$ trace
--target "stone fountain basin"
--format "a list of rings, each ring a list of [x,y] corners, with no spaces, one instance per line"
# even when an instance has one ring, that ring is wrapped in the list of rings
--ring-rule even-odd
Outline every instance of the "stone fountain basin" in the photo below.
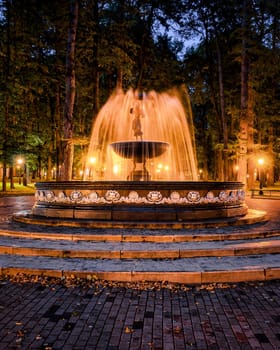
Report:
[[[149,181],[145,182],[122,181],[113,182],[71,181],[67,182],[46,182],[36,183],[35,203],[32,210],[33,217],[81,220],[114,222],[119,221],[133,221],[137,226],[137,222],[185,222],[206,220],[216,218],[232,218],[246,215],[247,209],[245,198],[244,185],[239,182],[172,182]]]
[[[133,159],[143,162],[143,160],[158,157],[167,151],[170,143],[158,141],[144,141],[120,141],[111,143],[110,145],[113,149],[115,153],[122,157],[122,158]]]

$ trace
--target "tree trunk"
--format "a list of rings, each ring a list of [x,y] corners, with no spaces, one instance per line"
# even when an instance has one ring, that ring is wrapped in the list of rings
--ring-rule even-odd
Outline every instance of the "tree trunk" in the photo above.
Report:
[[[8,150],[7,143],[8,137],[7,133],[8,129],[9,113],[9,100],[8,91],[6,91],[5,102],[4,122],[3,139],[3,168],[2,187],[2,191],[5,192],[6,192],[7,188],[7,179],[6,175],[7,169]],[[7,83],[8,85],[8,80]]]
[[[247,185],[248,189],[250,189],[254,187],[255,180],[254,177],[254,173],[256,165],[256,163],[254,155],[254,143],[253,130],[254,124],[253,126],[254,120],[254,99],[252,93],[253,93],[251,88],[249,86],[248,91],[248,102],[247,123],[248,127],[247,138],[247,170],[248,174],[247,179]]]
[[[220,106],[221,122],[222,126],[223,144],[223,172],[222,179],[223,181],[227,181],[229,176],[228,171],[228,131],[225,113],[225,103],[224,90],[223,75],[222,62],[221,51],[217,40],[216,39],[217,56],[218,66],[219,88],[220,102]]]
[[[2,191],[5,192],[6,192],[7,187],[6,180],[7,160],[7,152],[8,154],[7,145],[7,141],[8,117],[8,97],[6,94],[5,99],[5,115],[3,135],[3,167],[2,186]]]
[[[213,64],[213,60],[211,56],[211,51],[209,46],[210,40],[211,35],[208,26],[208,22],[206,19],[204,23],[205,35],[205,43],[206,55],[209,66],[209,75],[208,79],[209,89],[210,90],[209,95],[210,99],[212,103],[216,121],[218,138],[218,143],[223,142],[223,127],[220,112],[219,104],[216,97],[217,95],[216,89],[214,85],[215,77],[214,70],[216,70],[216,65]],[[213,175],[215,180],[220,181],[224,178],[224,169],[221,151],[220,149],[215,151],[215,162]]]
[[[10,184],[10,189],[14,189],[15,188],[14,183],[14,171],[13,166],[10,166],[9,170]]]
[[[56,159],[56,165],[55,180],[60,179],[60,164],[62,164],[62,150],[61,133],[60,135],[61,130],[61,126],[62,122],[61,122],[60,103],[60,95],[59,86],[57,83],[57,88],[55,100],[55,116],[54,114],[55,122],[55,132],[54,136],[55,142],[54,140],[55,145]]]
[[[93,99],[94,97],[93,104],[93,116],[95,117],[97,114],[100,108],[100,103],[99,94],[100,96],[99,87],[99,75],[100,77],[99,70],[99,34],[100,36],[99,29],[99,17],[98,0],[95,0],[93,6],[94,25],[93,32],[93,68],[92,66],[93,72]]]
[[[76,36],[78,17],[78,12],[79,0],[71,0],[70,21],[70,26],[68,36],[67,56],[66,61],[66,92],[65,105],[63,125],[63,141],[62,146],[63,162],[61,168],[61,180],[66,181],[70,181],[72,178],[72,171],[74,154],[73,131],[73,113],[75,98],[75,48]]]
[[[46,176],[47,181],[50,181],[52,178],[52,159],[50,154],[49,153],[47,160],[47,178]]]
[[[3,161],[3,165],[2,188],[2,192],[6,192],[7,188],[7,184],[6,173],[7,169],[8,149],[7,143],[8,139],[8,135],[9,115],[9,95],[10,97],[9,90],[10,75],[11,57],[11,50],[10,46],[11,42],[10,28],[11,24],[10,19],[10,3],[8,0],[6,3],[7,9],[6,7],[7,13],[7,27],[6,54],[4,76],[5,85],[4,102],[4,118],[3,139],[3,153],[2,157]]]
[[[274,173],[275,169],[274,165],[273,148],[274,135],[273,134],[273,129],[272,125],[269,129],[268,151],[269,159],[269,165],[267,168],[267,185],[270,186],[274,184]]]
[[[248,136],[248,122],[249,118],[248,113],[248,96],[249,74],[249,61],[247,49],[248,35],[248,0],[243,0],[243,5],[242,34],[242,42],[241,65],[241,95],[240,118],[240,123],[239,146],[239,165],[238,180],[245,184],[246,189],[247,187],[247,158]]]
[[[6,162],[4,159],[3,166],[2,182],[2,191],[5,192],[6,192],[7,188],[6,177],[6,173],[7,167]]]
[[[143,88],[143,84],[144,74],[146,67],[146,63],[147,43],[147,38],[148,38],[151,31],[153,21],[154,17],[154,5],[152,1],[151,5],[146,23],[144,29],[142,36],[140,53],[139,54],[139,61],[140,65],[139,70],[139,75],[137,85],[137,90],[142,93]]]
[[[223,150],[221,149],[217,149],[216,152],[216,156],[215,177],[215,181],[224,181],[225,176],[224,175],[224,157]]]

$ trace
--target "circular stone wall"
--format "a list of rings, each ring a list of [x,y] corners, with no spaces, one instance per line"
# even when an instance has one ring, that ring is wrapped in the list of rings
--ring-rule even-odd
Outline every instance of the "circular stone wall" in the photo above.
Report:
[[[97,221],[126,222],[183,222],[196,221],[215,218],[226,218],[244,216],[247,212],[247,207],[245,203],[245,195],[243,183],[237,182],[160,182],[156,181],[142,182],[122,181],[114,182],[70,181],[68,182],[44,182],[36,183],[35,203],[32,209],[32,216],[39,217]]]

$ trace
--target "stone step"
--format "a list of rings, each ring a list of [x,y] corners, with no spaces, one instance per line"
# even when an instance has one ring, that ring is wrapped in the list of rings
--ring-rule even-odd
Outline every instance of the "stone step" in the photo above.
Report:
[[[220,241],[243,240],[259,238],[267,238],[280,236],[280,229],[267,229],[257,226],[251,226],[250,230],[238,227],[229,227],[225,229],[189,230],[146,230],[132,229],[128,230],[116,229],[103,229],[87,230],[83,229],[77,230],[70,228],[57,229],[53,228],[43,228],[43,231],[34,230],[28,231],[28,225],[24,231],[18,228],[16,230],[4,229],[0,229],[0,237],[7,237],[28,238],[50,240],[81,241],[125,242],[187,242]]]
[[[239,256],[261,254],[275,254],[280,253],[280,237],[275,238],[229,241],[191,242],[152,242],[115,242],[93,241],[79,241],[71,242],[63,240],[46,240],[5,237],[0,237],[0,254],[9,254],[31,256],[44,256],[66,258],[117,259],[178,259],[196,257]]]
[[[140,241],[136,242],[93,240],[87,241],[78,239],[71,241],[56,235],[56,239],[35,239],[32,235],[21,237],[20,232],[16,231],[19,235],[0,235],[0,273],[8,275],[20,274],[40,275],[64,278],[77,278],[102,279],[127,282],[146,281],[166,281],[178,283],[188,283],[192,284],[247,281],[256,280],[267,280],[280,278],[280,234],[275,231],[271,238],[262,238],[231,240],[211,240],[191,241],[179,241],[162,242],[154,239],[150,242]]]
[[[218,221],[205,226],[194,225],[190,227],[166,227],[162,229],[150,226],[136,227],[131,223],[130,227],[105,227],[101,225],[96,227],[88,227],[58,226],[48,226],[37,224],[16,222],[7,217],[1,221],[0,238],[0,273],[7,275],[26,274],[65,278],[72,278],[103,279],[111,281],[136,282],[149,281],[165,281],[192,284],[251,281],[262,281],[280,278],[280,231],[278,221],[268,222],[264,214],[261,221],[254,222],[254,215],[238,222],[230,222],[226,225],[220,225]]]
[[[203,257],[175,259],[92,259],[68,258],[60,258],[37,256],[18,256],[6,254],[0,256],[0,273],[7,275],[25,274],[64,278],[75,278],[98,279],[125,282],[160,281],[166,281],[174,283],[199,284],[208,283],[221,283],[225,282],[230,283],[249,281],[262,281],[276,279],[280,279],[280,254],[272,254],[245,256]]]
[[[120,219],[112,221],[95,219],[95,220],[63,218],[32,216],[30,210],[22,210],[12,215],[13,221],[30,225],[37,225],[57,227],[81,228],[104,229],[133,229],[137,228],[143,230],[149,229],[154,230],[180,230],[185,229],[189,230],[202,228],[207,229],[232,226],[251,225],[267,221],[267,214],[265,211],[252,209],[248,209],[247,215],[241,216],[223,218],[217,217],[209,219],[194,220],[186,221],[188,220],[162,221],[162,213],[156,221],[133,220],[125,221]]]

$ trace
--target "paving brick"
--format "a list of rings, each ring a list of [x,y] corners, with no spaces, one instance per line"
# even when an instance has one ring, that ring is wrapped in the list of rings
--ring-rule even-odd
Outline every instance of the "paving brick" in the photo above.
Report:
[[[1,272],[14,276],[10,280],[0,277],[0,349],[43,349],[47,348],[69,350],[104,350],[149,349],[158,350],[169,349],[232,350],[280,349],[280,292],[279,257],[276,253],[250,257],[224,257],[177,258],[177,251],[187,256],[194,252],[189,253],[183,248],[174,245],[169,256],[177,259],[161,259],[164,254],[164,244],[203,244],[211,246],[208,240],[219,239],[219,245],[223,244],[226,234],[228,239],[235,240],[235,248],[230,248],[230,241],[224,243],[229,246],[220,252],[224,255],[234,252],[240,254],[245,251],[236,240],[242,233],[244,238],[259,239],[271,235],[277,237],[279,229],[279,219],[264,225],[254,225],[249,233],[237,228],[199,230],[192,236],[187,230],[177,231],[173,230],[157,232],[142,229],[137,232],[131,229],[128,234],[121,230],[114,234],[106,229],[86,232],[86,229],[41,229],[45,239],[52,238],[53,244],[62,244],[61,251],[67,253],[68,249],[65,244],[74,245],[73,254],[78,255],[79,238],[84,243],[85,255],[89,257],[87,240],[89,236],[100,242],[107,236],[107,245],[129,244],[133,242],[156,244],[161,239],[160,248],[154,260],[146,261],[151,251],[143,253],[148,246],[144,245],[138,253],[133,249],[126,251],[120,264],[108,258],[110,269],[106,271],[96,269],[96,275],[92,273],[91,268],[95,261],[72,258],[70,266],[69,259],[60,259],[61,266],[55,266],[56,260],[45,260],[34,256],[28,260],[30,266],[20,266],[21,257],[5,255],[1,261]],[[35,245],[33,252],[40,252],[37,245],[42,243],[39,232],[21,232],[22,238],[27,239]],[[43,270],[31,264],[35,261],[42,265],[47,261],[50,266]],[[60,230],[60,236],[63,241],[53,240],[56,230]],[[232,261],[242,261],[243,267],[238,270]],[[143,259],[136,262],[133,258],[132,252]],[[38,277],[25,277],[24,274],[34,273]],[[168,269],[164,272],[161,267],[166,261]],[[0,224],[0,232],[4,227],[9,228],[8,224]],[[110,281],[95,281],[96,276]],[[151,280],[152,282],[141,285],[141,280]],[[121,269],[123,265],[130,267],[126,272]],[[24,249],[20,252],[30,253],[29,249]],[[116,251],[123,252],[119,245]],[[111,251],[102,247],[107,254]],[[119,281],[129,282],[121,285]],[[151,261],[155,270],[151,270]],[[239,282],[246,279],[246,283]],[[206,249],[203,254],[207,255]]]
[[[44,295],[47,299],[48,308],[44,307],[44,311],[36,315],[37,324],[27,315],[32,309],[36,311],[36,303],[42,299],[42,294],[37,293],[39,284],[31,285],[29,292],[34,296],[21,304],[14,305],[7,302],[3,310],[14,310],[12,314],[7,311],[6,316],[12,315],[12,319],[7,317],[8,328],[3,323],[1,343],[11,346],[17,341],[26,347],[34,348],[48,344],[54,348],[84,348],[123,349],[144,349],[152,346],[156,349],[172,348],[177,349],[245,349],[272,348],[276,349],[280,347],[280,338],[276,333],[279,328],[279,306],[278,297],[280,285],[279,281],[244,284],[221,289],[217,286],[201,289],[195,287],[184,290],[170,289],[152,290],[138,289],[134,290],[119,288],[115,286],[105,288],[97,295],[92,294],[90,298],[84,298],[83,287],[70,287],[71,293],[65,293],[65,287],[59,286],[55,292],[50,288],[44,291]],[[22,293],[22,284],[13,284],[13,294]],[[5,287],[8,293],[10,282],[0,287],[0,297],[5,295]],[[71,323],[71,314],[76,307],[80,308],[80,312],[73,318],[76,322]],[[23,328],[26,332],[20,341],[18,334]],[[67,331],[65,328],[69,323],[71,327]],[[68,303],[62,296],[70,298]],[[63,304],[58,304],[58,300],[63,300]],[[52,321],[46,322],[48,315]],[[92,318],[89,322],[89,314]]]

